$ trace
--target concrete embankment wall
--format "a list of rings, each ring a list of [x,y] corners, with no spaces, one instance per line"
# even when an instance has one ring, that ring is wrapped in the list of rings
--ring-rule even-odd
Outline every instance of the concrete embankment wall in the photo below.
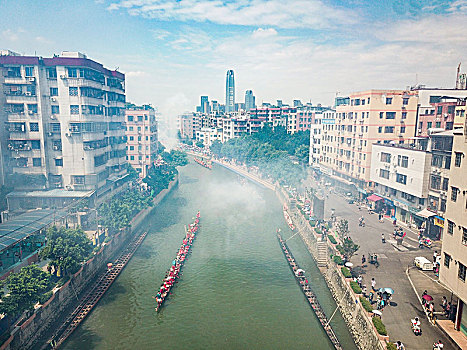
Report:
[[[112,261],[114,257],[134,235],[140,225],[154,207],[150,207],[138,213],[133,219],[129,227],[121,230],[113,236],[111,240],[103,246],[96,255],[85,263],[78,272],[71,276],[70,280],[57,290],[50,299],[37,309],[33,311],[29,318],[19,323],[13,328],[10,338],[0,346],[0,350],[33,349],[39,348],[44,344],[35,344],[48,333],[54,333],[49,329],[59,319],[65,317],[61,314],[77,301],[78,296],[100,271],[105,267],[107,263]],[[178,175],[169,185],[168,189],[161,191],[153,201],[154,206],[161,202],[165,197],[178,183]]]
[[[367,313],[362,307],[358,298],[353,292],[348,281],[344,277],[340,270],[339,266],[331,261],[328,261],[327,267],[319,269],[324,277],[327,285],[334,298],[358,348],[362,350],[385,350],[384,343],[381,338],[377,333]],[[289,197],[282,187],[276,186],[269,182],[259,178],[258,176],[249,173],[245,169],[226,163],[222,163],[221,165],[244,176],[249,178],[256,182],[262,181],[261,184],[274,191],[276,195],[282,204],[287,204],[290,210],[290,215],[296,226],[302,239],[314,260],[318,262],[318,257],[317,238],[310,224],[296,208],[290,205]],[[334,253],[328,241],[327,242],[329,253]]]

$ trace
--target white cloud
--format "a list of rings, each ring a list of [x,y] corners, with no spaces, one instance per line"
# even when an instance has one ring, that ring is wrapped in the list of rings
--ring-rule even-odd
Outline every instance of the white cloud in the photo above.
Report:
[[[53,44],[53,41],[50,40],[42,36],[36,36],[35,40],[40,43],[45,44]]]
[[[147,76],[147,73],[143,71],[127,71],[129,72],[125,72],[125,76],[128,77],[142,77]]]
[[[282,28],[327,28],[355,22],[356,18],[352,11],[348,9],[344,10],[327,6],[322,0],[245,0],[231,1],[209,0],[122,0],[108,5],[108,10],[127,9],[131,15],[167,20],[210,22],[220,24],[255,26],[272,26]]]
[[[253,37],[258,38],[263,38],[272,36],[276,36],[278,33],[275,29],[271,28],[264,29],[262,28],[257,28],[253,33]]]
[[[21,32],[22,33],[24,33],[24,30],[20,29],[14,31],[11,29],[7,29],[3,31],[2,32],[2,36],[5,40],[13,42],[15,42],[19,40]]]

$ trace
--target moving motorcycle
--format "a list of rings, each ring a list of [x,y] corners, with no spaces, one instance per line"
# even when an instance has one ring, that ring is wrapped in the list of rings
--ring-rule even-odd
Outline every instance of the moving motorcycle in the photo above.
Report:
[[[415,317],[415,319],[411,319],[411,322],[412,330],[416,336],[421,335],[422,333],[421,329],[421,325],[418,317]]]

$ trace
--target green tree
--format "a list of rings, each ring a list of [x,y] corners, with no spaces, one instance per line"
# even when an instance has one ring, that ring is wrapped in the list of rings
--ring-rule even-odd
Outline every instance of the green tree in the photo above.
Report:
[[[200,140],[196,142],[195,145],[200,148],[204,148],[204,144],[203,141]]]
[[[222,144],[219,140],[215,140],[211,145],[210,150],[214,155],[219,156],[220,156],[222,148]]]
[[[39,301],[41,296],[51,288],[50,275],[42,270],[36,265],[30,265],[22,268],[18,273],[14,273],[8,276],[4,283],[4,285],[9,292],[9,293],[2,297],[0,304],[0,312],[11,316],[15,316],[28,309],[32,309],[35,304]]]
[[[350,260],[354,254],[358,251],[359,247],[357,244],[355,244],[351,238],[345,238],[341,247],[340,251],[344,257],[348,260]]]
[[[79,268],[80,264],[86,260],[92,250],[92,243],[81,228],[71,229],[73,228],[68,229],[64,227],[57,228],[55,225],[47,230],[47,245],[41,250],[40,254],[42,258],[49,259],[49,266],[53,267],[55,271],[60,270],[62,275],[67,275],[76,272]]]
[[[310,149],[309,145],[299,145],[295,150],[294,154],[302,164],[308,164],[309,159],[309,155]]]
[[[350,231],[349,232],[348,221],[345,219],[341,219],[337,224],[336,231],[337,229],[337,233],[342,241],[344,239],[348,236]]]

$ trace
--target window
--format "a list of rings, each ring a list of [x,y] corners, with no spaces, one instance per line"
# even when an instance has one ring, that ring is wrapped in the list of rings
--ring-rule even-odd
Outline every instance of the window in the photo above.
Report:
[[[448,191],[449,178],[443,178],[442,186],[442,190],[444,191]]]
[[[129,146],[129,150],[132,151],[134,150],[134,146]]]
[[[25,67],[25,76],[28,77],[33,77],[34,75],[34,67]]]
[[[431,164],[432,166],[440,168],[442,165],[442,161],[443,159],[441,155],[433,155]]]
[[[384,112],[380,112],[379,115],[380,119],[383,119],[384,115]]]
[[[441,181],[441,177],[437,175],[431,175],[430,178],[430,188],[433,189],[438,190],[440,189]]]
[[[50,96],[58,96],[58,88],[56,87],[51,87],[50,90]]]
[[[134,160],[134,156],[130,156],[130,160]]]
[[[142,122],[143,120],[143,116],[138,116],[137,119],[138,117],[138,122]]]
[[[35,158],[31,159],[33,160],[33,166],[36,167],[40,167],[42,165],[41,160],[41,158]]]
[[[405,185],[407,181],[407,176],[402,174],[396,173],[396,182],[400,183]]]
[[[31,122],[30,125],[30,131],[33,132],[38,132],[39,130],[39,123],[35,122]]]
[[[398,155],[398,166],[401,166],[405,168],[408,168],[408,156],[404,156]]]
[[[31,140],[31,148],[34,150],[39,150],[40,148],[40,140]]]
[[[463,232],[462,239],[462,243],[465,245],[467,245],[467,229],[464,227],[462,228]]]
[[[386,119],[395,119],[396,113],[397,112],[386,112]]]
[[[392,98],[386,97],[386,105],[388,105],[392,104],[392,102],[393,98],[391,97]]]
[[[444,253],[444,267],[445,265],[448,269],[450,265],[450,262],[452,259],[450,255],[446,253]]]
[[[134,129],[134,127],[133,126],[129,126],[128,129],[129,131],[133,131]]]
[[[406,119],[407,117],[407,112],[403,111],[405,112],[402,112],[402,119]]]
[[[37,104],[28,104],[27,107],[28,107],[28,111],[31,113],[37,114],[38,110]]]
[[[448,224],[447,233],[451,235],[453,235],[454,227],[455,227],[455,223],[449,220],[448,219]]]
[[[63,166],[63,159],[61,158],[56,158],[55,161],[55,166]]]
[[[69,96],[78,96],[78,87],[69,87]]]
[[[67,68],[68,77],[73,78],[77,78],[78,76],[78,70],[75,68]]]
[[[432,127],[432,122],[427,122],[427,129],[433,128]]]
[[[440,201],[440,211],[442,212],[446,212],[446,201],[447,203],[446,199],[442,198]]]
[[[450,169],[451,160],[451,156],[446,156],[444,160],[445,160],[444,164],[444,168],[446,169]]]
[[[127,116],[127,120],[130,122],[133,122],[134,119],[133,116]]]
[[[437,106],[437,110],[436,114],[442,114],[442,111],[443,107],[441,106]]]
[[[70,114],[74,115],[79,114],[79,105],[70,105]]]
[[[85,184],[85,176],[81,175],[76,175],[72,176],[72,178],[73,184],[77,184],[81,185]]]
[[[382,178],[389,179],[389,171],[384,169],[380,169],[380,174],[378,175]]]
[[[451,191],[451,200],[454,202],[458,201],[457,200],[457,196],[459,189],[456,187],[452,186],[451,189],[452,193]]]
[[[59,106],[57,105],[53,105],[52,104],[51,109],[52,114],[59,114]]]
[[[394,131],[394,126],[385,126],[384,131],[386,133],[393,133]]]
[[[51,131],[56,132],[60,132],[61,130],[60,123],[52,123],[50,124],[51,130]]]
[[[403,105],[408,105],[409,99],[410,98],[403,98]]]
[[[378,127],[378,133],[382,133],[382,127],[380,127],[382,126]]]
[[[459,262],[458,278],[462,281],[465,282],[466,274],[466,266]]]
[[[391,154],[383,152],[381,154],[381,162],[390,163],[391,159]]]
[[[441,128],[441,123],[442,122],[438,121],[435,123],[435,127],[437,128]]]
[[[56,79],[57,77],[57,73],[56,68],[47,68],[47,78],[52,79]]]
[[[405,126],[401,126],[400,131],[401,135],[403,133],[405,133],[406,129],[406,127]]]
[[[134,136],[130,136],[129,139],[130,141],[134,141]]]
[[[457,152],[455,154],[455,167],[460,167],[461,165],[461,161],[463,153]]]

